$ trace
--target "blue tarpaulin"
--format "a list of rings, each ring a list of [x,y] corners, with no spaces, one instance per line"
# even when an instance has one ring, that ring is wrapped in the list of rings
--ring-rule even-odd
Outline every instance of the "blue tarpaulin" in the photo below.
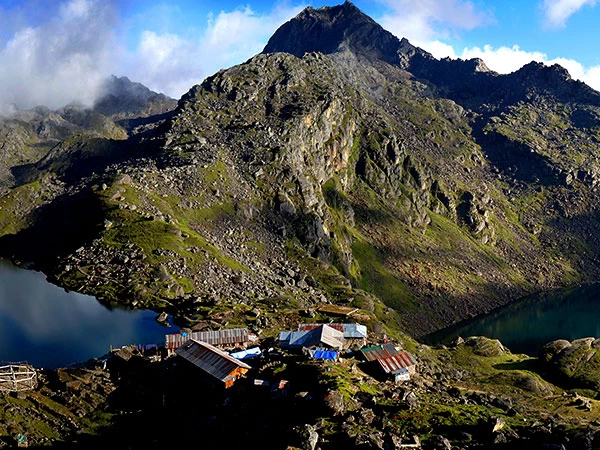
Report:
[[[315,359],[319,359],[336,361],[338,358],[338,352],[330,350],[318,349],[316,349],[310,352],[311,356]]]

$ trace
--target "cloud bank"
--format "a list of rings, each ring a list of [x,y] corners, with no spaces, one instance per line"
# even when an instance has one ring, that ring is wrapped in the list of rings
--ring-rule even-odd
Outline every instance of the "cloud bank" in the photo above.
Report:
[[[45,105],[51,108],[57,108],[72,102],[79,102],[88,105],[92,103],[103,80],[113,67],[110,49],[114,42],[113,32],[118,19],[115,9],[109,3],[91,0],[73,0],[59,6],[54,17],[41,25],[24,27],[15,32],[0,50],[0,112],[9,110],[12,103],[21,108],[28,108],[38,105]]]
[[[469,30],[486,24],[493,20],[491,14],[485,11],[477,9],[472,2],[463,0],[382,0],[390,12],[380,19],[380,23],[387,29],[409,39],[427,40],[436,37],[447,35],[458,30]]]
[[[537,51],[528,51],[522,50],[519,46],[494,48],[488,45],[481,48],[477,47],[465,48],[459,56],[461,59],[479,58],[483,59],[489,68],[499,73],[509,73],[517,70],[526,64],[532,61],[541,62],[548,65],[558,64],[567,69],[572,78],[582,81],[597,90],[600,90],[600,66],[586,67],[579,62],[575,60],[567,58],[554,58],[550,59],[545,53]]]
[[[502,74],[510,73],[533,61],[539,62],[549,65],[558,64],[567,69],[572,78],[582,81],[600,92],[600,65],[588,67],[573,59],[565,58],[549,58],[546,53],[538,51],[527,51],[522,49],[517,45],[510,47],[506,46],[495,48],[488,44],[483,47],[466,47],[458,54],[451,46],[435,41],[423,44],[423,48],[438,58],[450,57],[454,59],[458,58],[465,59],[479,58],[483,60],[489,69]]]
[[[378,19],[379,23],[386,29],[398,36],[408,38],[413,44],[427,49],[435,54],[441,54],[445,56],[452,51],[452,47],[442,41],[443,39],[457,34],[465,30],[469,30],[489,24],[494,22],[493,15],[488,11],[477,9],[472,2],[463,0],[381,0],[388,8],[389,12]]]
[[[7,26],[0,33],[0,114],[16,108],[23,109],[43,105],[55,109],[70,103],[79,103],[90,106],[100,93],[104,80],[111,74],[124,75],[154,90],[178,98],[192,86],[218,70],[247,59],[261,51],[270,36],[278,26],[302,10],[305,5],[291,6],[277,6],[268,13],[258,14],[248,6],[208,16],[200,29],[174,34],[146,29],[139,34],[137,48],[129,52],[116,36],[122,29],[117,0],[69,0],[47,8],[35,24],[27,23],[26,5],[19,10],[0,9],[0,23]],[[30,0],[28,8],[33,9],[39,2]]]

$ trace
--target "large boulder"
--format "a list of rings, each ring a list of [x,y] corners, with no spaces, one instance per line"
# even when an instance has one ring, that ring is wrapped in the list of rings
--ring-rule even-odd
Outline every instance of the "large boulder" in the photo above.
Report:
[[[502,356],[506,351],[506,350],[500,341],[496,339],[491,339],[486,337],[480,336],[473,336],[465,340],[465,345],[471,347],[474,353],[481,356],[489,357],[493,357]]]
[[[560,378],[570,386],[574,386],[590,388],[596,390],[600,389],[600,353],[598,353],[598,340],[592,337],[587,337],[570,342],[563,340],[552,341],[544,346],[540,354],[540,359],[553,374]]]

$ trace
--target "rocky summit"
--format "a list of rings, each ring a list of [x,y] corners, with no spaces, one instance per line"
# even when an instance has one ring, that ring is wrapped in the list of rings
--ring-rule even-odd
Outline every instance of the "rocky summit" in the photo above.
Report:
[[[439,59],[384,30],[349,1],[339,6],[305,10],[278,29],[261,53],[242,64],[216,73],[190,89],[178,102],[124,78],[111,78],[93,108],[70,105],[53,112],[44,107],[16,111],[0,120],[0,255],[25,267],[40,270],[61,287],[93,295],[105,304],[170,312],[178,325],[198,330],[245,326],[263,340],[303,322],[327,319],[321,311],[358,311],[354,317],[376,335],[401,341],[420,358],[421,375],[407,389],[367,380],[353,364],[307,369],[295,360],[261,368],[271,377],[282,371],[303,389],[273,416],[278,442],[287,442],[292,427],[301,448],[315,448],[317,438],[324,448],[399,448],[398,435],[425,434],[430,448],[452,448],[444,433],[466,448],[510,447],[514,441],[582,448],[572,443],[599,441],[588,427],[598,417],[581,413],[597,409],[596,401],[581,400],[563,389],[576,388],[587,395],[594,388],[595,339],[548,344],[540,360],[509,353],[499,342],[478,338],[457,342],[453,348],[429,349],[413,339],[537,292],[599,280],[600,93],[571,78],[563,67],[531,63],[506,76],[490,71],[482,60]],[[118,386],[95,372],[50,372],[43,393],[1,400],[18,412],[30,404],[48,404],[44,411],[64,410],[49,399],[66,405],[87,389],[106,396],[81,405],[82,416],[65,426],[73,433],[100,417],[98,408]],[[127,415],[139,410],[138,395],[149,402],[148,416],[162,424],[161,404],[174,414],[189,411],[158,396],[167,372],[174,373],[169,363],[150,380],[136,372],[126,388]],[[239,411],[219,402],[200,423],[211,425],[219,413],[234,418]],[[248,395],[231,399],[243,405],[244,417],[255,419]],[[321,409],[295,407],[322,394]],[[319,375],[318,387],[307,385],[302,369]],[[247,434],[260,442],[264,424]],[[300,414],[286,422],[288,405]],[[230,420],[214,425],[226,435]],[[332,414],[315,426],[301,423]],[[146,419],[132,415],[133,429]],[[538,374],[550,373],[551,384]]]

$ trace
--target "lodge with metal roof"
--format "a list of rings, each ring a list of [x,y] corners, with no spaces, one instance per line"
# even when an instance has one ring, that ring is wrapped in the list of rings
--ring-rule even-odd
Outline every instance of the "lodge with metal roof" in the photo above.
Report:
[[[391,374],[404,373],[402,369],[406,369],[406,371],[410,374],[415,372],[415,367],[417,363],[414,357],[409,353],[409,352],[403,351],[395,355],[380,359],[376,360],[381,367],[385,373]]]
[[[190,339],[181,346],[175,350],[176,354],[215,379],[223,383],[225,388],[230,388],[235,382],[239,378],[249,371],[251,367],[213,346],[207,343]]]
[[[380,359],[387,358],[394,355],[398,355],[398,351],[391,343],[385,343],[385,344],[373,346],[365,347],[360,350],[364,358],[368,361],[374,361]]]
[[[387,375],[392,377],[396,381],[405,381],[410,379],[410,376],[416,372],[416,366],[417,362],[413,355],[405,351],[398,351],[391,343],[386,343],[381,345],[366,347],[360,350],[366,361],[378,366],[380,370]]]
[[[344,333],[326,324],[320,324],[311,330],[284,332],[280,332],[280,342],[282,346],[292,348],[308,348],[317,346],[334,349],[341,349],[344,344]]]
[[[353,323],[327,323],[326,325],[339,331],[343,331],[344,339],[366,339],[368,334],[366,326],[361,324]],[[306,324],[298,324],[298,331],[309,331],[313,329],[317,328],[323,324],[320,323],[310,323]]]
[[[187,340],[191,339],[207,343],[214,346],[233,347],[239,346],[243,347],[251,340],[251,336],[247,328],[235,328],[229,329],[214,330],[193,332],[187,334],[185,333],[167,334],[165,338],[167,350],[171,353],[184,344]]]
[[[282,347],[286,347],[293,348],[323,346],[323,347],[340,349],[352,347],[359,347],[365,343],[368,334],[366,325],[354,323],[309,323],[298,325],[298,329],[294,331],[284,331],[280,333],[279,340]]]

